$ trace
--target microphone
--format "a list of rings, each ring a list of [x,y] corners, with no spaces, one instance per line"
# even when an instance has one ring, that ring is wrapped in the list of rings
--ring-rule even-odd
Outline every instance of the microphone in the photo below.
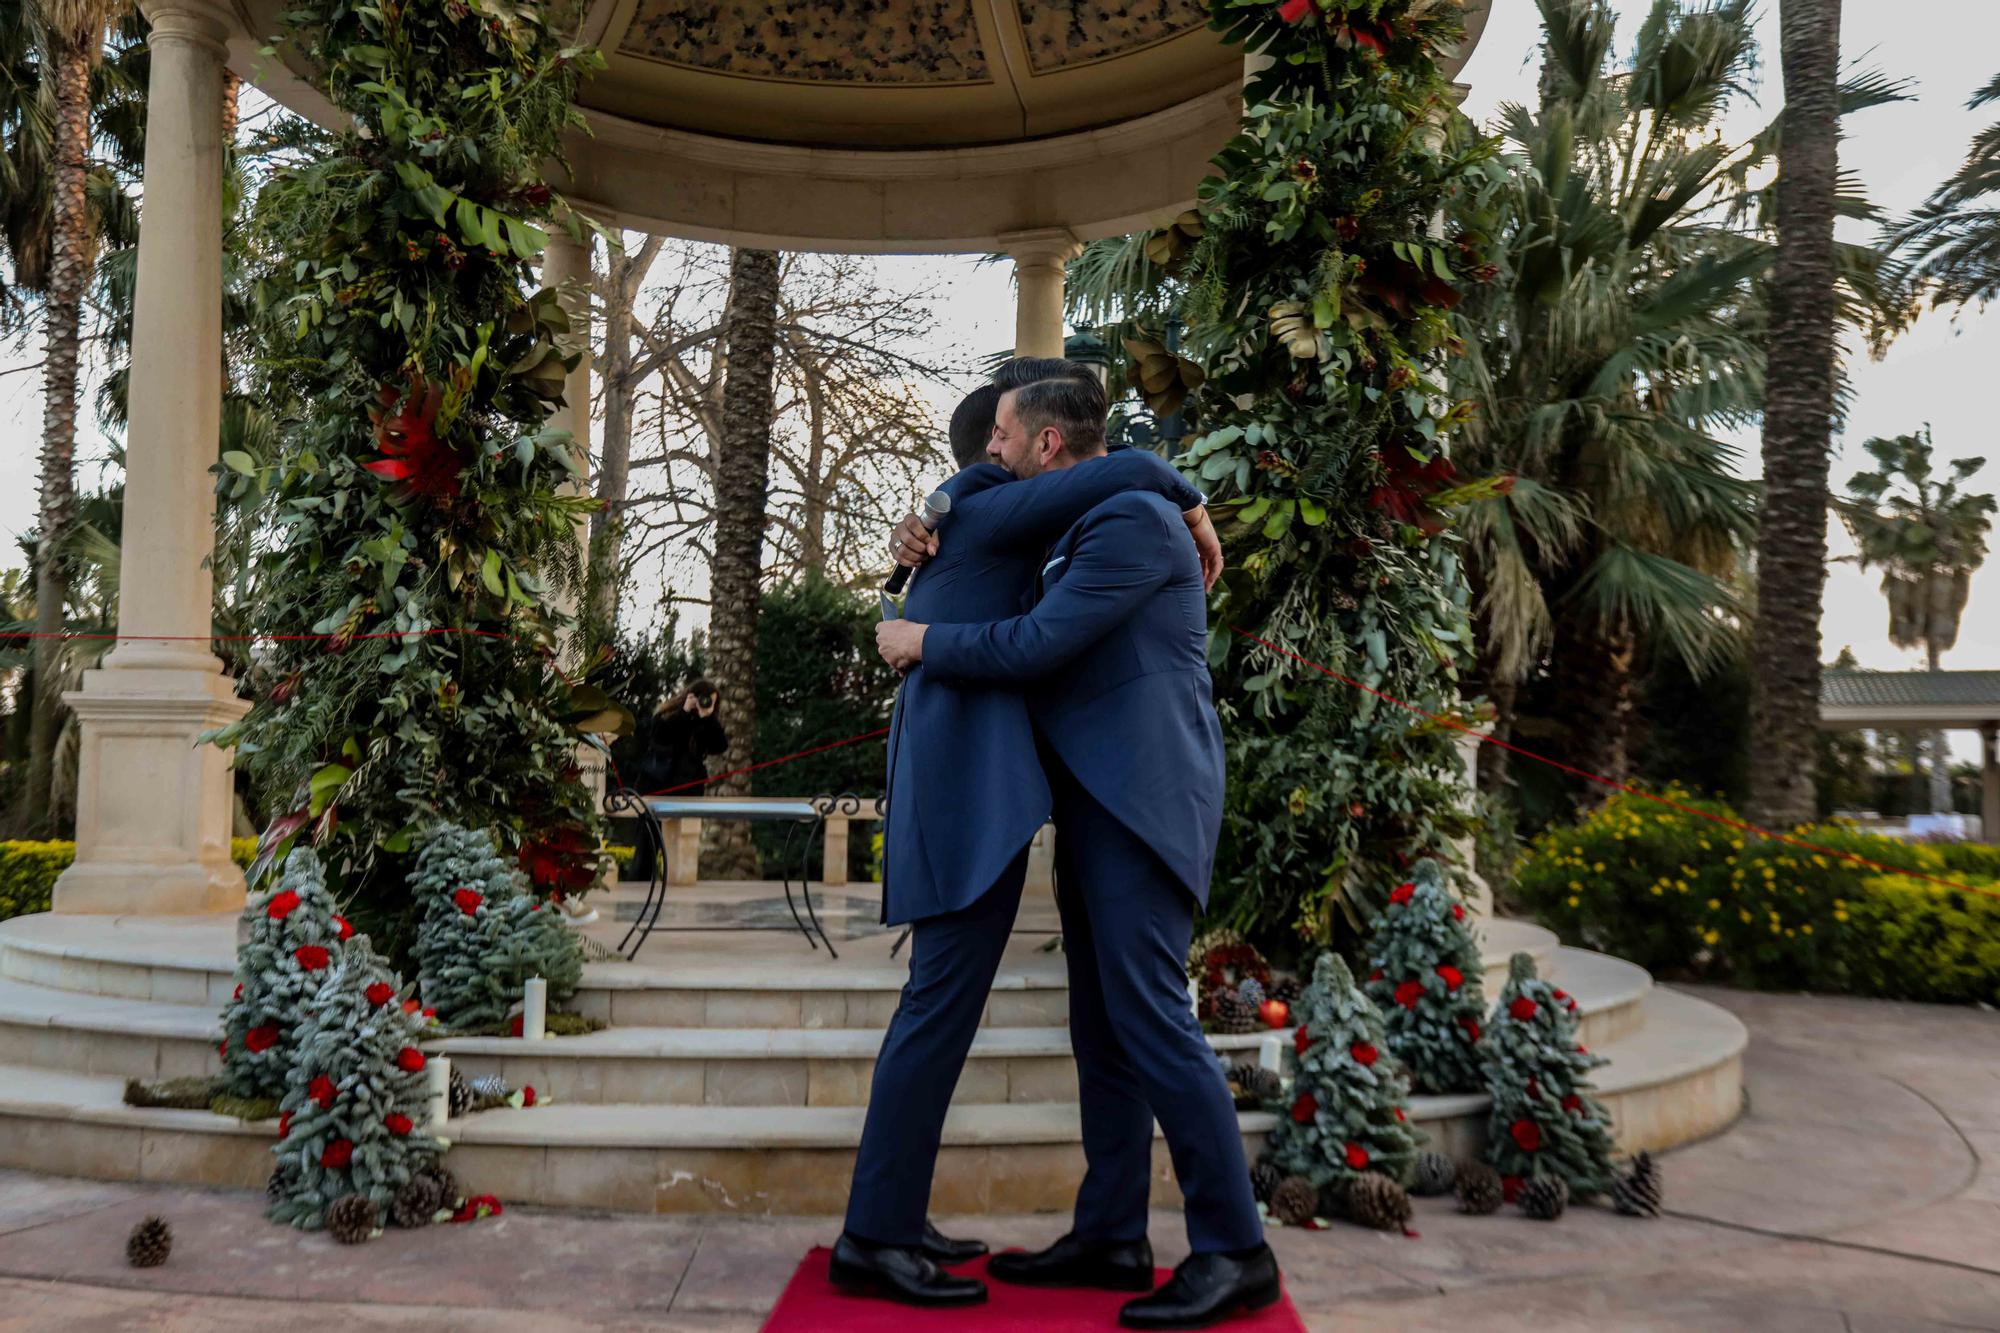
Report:
[[[950,511],[952,503],[951,496],[941,490],[935,490],[924,501],[920,520],[926,530],[934,532]],[[892,595],[900,594],[906,585],[912,572],[911,567],[898,563],[885,584],[885,592]]]

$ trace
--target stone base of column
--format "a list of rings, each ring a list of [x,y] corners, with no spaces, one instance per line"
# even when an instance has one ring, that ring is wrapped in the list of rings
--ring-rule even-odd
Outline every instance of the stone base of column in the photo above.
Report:
[[[231,752],[196,741],[199,734],[241,718],[250,705],[234,695],[232,679],[211,670],[97,669],[83,676],[83,688],[64,697],[79,719],[81,739],[77,825],[77,860],[53,886],[53,909],[60,913],[174,915],[236,911],[243,906],[246,882],[229,855],[232,820]]]

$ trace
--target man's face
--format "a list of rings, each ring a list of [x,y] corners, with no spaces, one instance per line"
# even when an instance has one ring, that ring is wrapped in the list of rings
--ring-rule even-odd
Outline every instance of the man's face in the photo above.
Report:
[[[1018,479],[1026,479],[1044,472],[1061,447],[1060,434],[1051,426],[1031,436],[1015,409],[1016,392],[1011,390],[999,400],[993,434],[987,450],[988,457]]]

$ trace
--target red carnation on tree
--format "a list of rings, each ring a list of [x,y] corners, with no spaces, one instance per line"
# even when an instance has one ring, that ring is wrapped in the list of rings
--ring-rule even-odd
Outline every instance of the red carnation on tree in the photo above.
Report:
[[[1460,1018],[1460,1024],[1469,1042],[1479,1042],[1482,1032],[1481,1026],[1477,1019],[1469,1017]]]
[[[365,997],[371,1005],[379,1007],[387,1003],[394,995],[393,987],[384,982],[378,981],[369,985],[364,992]]]
[[[251,1028],[245,1033],[245,1048],[253,1053],[260,1053],[269,1049],[277,1043],[280,1035],[280,1030],[277,1024],[268,1022]]]
[[[1452,907],[1453,914],[1455,919],[1462,921],[1465,915],[1463,905],[1454,903]]]
[[[344,1138],[336,1138],[327,1145],[321,1156],[321,1165],[329,1169],[344,1169],[351,1163],[354,1147],[351,1141]]]
[[[304,969],[310,972],[324,969],[329,963],[329,954],[326,948],[316,945],[303,945],[294,951],[295,958]]]
[[[1291,1116],[1294,1121],[1300,1123],[1310,1123],[1315,1119],[1318,1109],[1318,1102],[1310,1092],[1302,1094],[1296,1099],[1291,1111]]]
[[[274,896],[267,905],[267,916],[273,920],[283,920],[300,905],[301,899],[298,893],[288,890]]]
[[[1396,905],[1404,905],[1411,901],[1417,888],[1413,882],[1404,882],[1391,891],[1389,898],[1390,903]]]
[[[280,1140],[288,1138],[293,1113],[288,1111],[281,1114],[278,1126],[278,1136]]]
[[[337,1088],[327,1075],[317,1075],[310,1081],[307,1095],[323,1109],[330,1108],[335,1098]]]
[[[1414,1010],[1423,995],[1423,988],[1420,982],[1413,980],[1407,980],[1398,985],[1394,994],[1395,1001],[1398,1005]]]
[[[340,941],[345,941],[351,938],[355,933],[352,927],[345,918],[336,914],[332,919],[336,929],[337,937]]]
[[[1502,1175],[1503,1201],[1510,1204],[1518,1202],[1520,1194],[1525,1182],[1523,1177],[1516,1175]]]
[[[400,1137],[408,1135],[414,1127],[413,1121],[407,1116],[398,1112],[393,1112],[385,1117],[384,1122],[386,1128],[393,1134]]]
[[[226,1059],[229,1047],[229,1042],[226,1036],[219,1045],[218,1049],[221,1056]]]
[[[1294,1036],[1295,1050],[1300,1054],[1304,1054],[1314,1042],[1305,1025],[1302,1024],[1295,1029]]]
[[[1352,1142],[1347,1142],[1344,1149],[1344,1159],[1349,1167],[1358,1171],[1366,1168],[1370,1160],[1369,1154],[1362,1145]]]
[[[524,1036],[524,1015],[516,1013],[510,1020],[509,1029],[510,1036],[518,1038]]]
[[[1450,964],[1439,965],[1435,970],[1437,974],[1445,983],[1449,992],[1455,992],[1459,990],[1463,983],[1464,978],[1461,970]]]
[[[399,1068],[407,1072],[418,1072],[423,1070],[427,1064],[425,1055],[416,1048],[407,1046],[400,1049],[396,1057],[396,1063]]]
[[[1350,1055],[1356,1062],[1365,1067],[1374,1065],[1379,1057],[1379,1052],[1375,1046],[1366,1042],[1358,1042],[1350,1047]]]
[[[1379,968],[1370,974],[1369,981],[1380,981],[1385,975],[1382,969]]]
[[[460,888],[452,894],[453,902],[467,916],[474,915],[476,911],[484,902],[483,896],[471,888]]]
[[[1509,1134],[1513,1141],[1523,1152],[1534,1152],[1540,1148],[1542,1140],[1541,1131],[1538,1124],[1531,1119],[1524,1118],[1515,1121],[1509,1128]]]
[[[1572,1113],[1582,1113],[1584,1109],[1580,1095],[1572,1093],[1562,1097],[1561,1106],[1564,1111]]]
[[[1393,1108],[1396,1119],[1400,1122],[1405,1122],[1407,1119],[1404,1109],[1399,1106]]]
[[[242,983],[237,983],[234,989],[232,998],[241,1000],[243,992],[243,987]]]
[[[1539,1008],[1535,1001],[1525,996],[1521,996],[1514,999],[1509,1006],[1509,1013],[1515,1020],[1525,1022],[1533,1020],[1539,1012]]]

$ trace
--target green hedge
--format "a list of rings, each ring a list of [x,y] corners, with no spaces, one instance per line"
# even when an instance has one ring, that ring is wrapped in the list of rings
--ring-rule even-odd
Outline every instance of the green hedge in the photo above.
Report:
[[[54,882],[74,860],[75,848],[73,841],[0,841],[0,920],[49,910]],[[231,841],[231,857],[239,866],[247,866],[256,856],[256,839],[238,838]]]
[[[2000,901],[1882,872],[1829,854],[1750,835],[1639,797],[1620,795],[1571,826],[1549,830],[1531,844],[1518,866],[1513,894],[1520,904],[1570,942],[1625,957],[1664,977],[1718,980],[1753,988],[1803,990],[1943,1001],[1994,1000],[2000,993]],[[2000,883],[2000,847],[1968,844],[1913,844],[1829,823],[1794,831],[1803,840],[1895,868],[1952,879],[1976,887]],[[1662,794],[1689,808],[1734,820],[1729,807],[1670,788]]]

